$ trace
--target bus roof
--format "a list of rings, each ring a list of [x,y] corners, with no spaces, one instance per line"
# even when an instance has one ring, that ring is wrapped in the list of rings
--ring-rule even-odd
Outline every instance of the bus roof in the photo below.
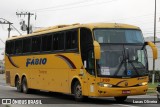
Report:
[[[9,40],[11,40],[21,38],[27,37],[31,36],[40,35],[53,32],[63,31],[71,29],[84,27],[87,28],[91,29],[98,28],[116,28],[131,29],[136,29],[140,30],[140,29],[139,27],[127,24],[115,23],[95,23],[83,24],[75,23],[77,24],[65,25],[61,25],[53,26],[37,30],[30,34],[18,36],[14,36],[10,38],[6,39]]]

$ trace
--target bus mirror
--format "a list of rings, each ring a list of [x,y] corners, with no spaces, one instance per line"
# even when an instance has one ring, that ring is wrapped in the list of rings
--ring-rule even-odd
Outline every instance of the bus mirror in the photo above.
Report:
[[[152,50],[153,55],[153,59],[157,59],[158,57],[158,52],[157,48],[155,44],[151,42],[146,42],[145,44],[150,46]]]
[[[94,44],[94,49],[95,59],[100,59],[101,52],[100,51],[100,44],[96,41],[94,41],[93,46]]]

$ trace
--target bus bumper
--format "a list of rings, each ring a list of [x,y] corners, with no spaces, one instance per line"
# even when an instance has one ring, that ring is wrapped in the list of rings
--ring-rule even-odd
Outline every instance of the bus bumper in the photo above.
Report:
[[[103,97],[107,97],[122,96],[127,96],[138,95],[142,95],[146,94],[148,87],[149,86],[139,86],[137,87],[129,87],[125,88],[127,87],[123,88],[112,88],[102,87],[98,87],[97,92],[97,96]]]

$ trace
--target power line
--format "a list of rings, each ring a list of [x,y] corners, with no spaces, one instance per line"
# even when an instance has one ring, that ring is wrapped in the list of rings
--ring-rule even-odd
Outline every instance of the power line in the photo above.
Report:
[[[9,24],[8,33],[8,38],[10,35],[11,27],[13,27],[21,36],[22,34],[12,25],[14,24],[10,22],[3,18],[0,18],[0,19],[4,20],[4,22],[0,21],[0,25],[1,24],[7,23],[6,24],[8,23]]]
[[[150,14],[146,14],[137,16],[129,17],[118,19],[115,20],[120,20],[133,19],[138,17],[142,18],[142,17],[146,17],[150,16],[152,18],[154,14],[152,13]],[[160,13],[156,13],[159,14],[160,14]],[[145,18],[143,18],[143,19],[144,19]]]
[[[4,44],[6,43],[0,38],[0,41]]]
[[[68,9],[82,7],[88,6],[89,5],[93,5],[93,3],[91,4],[82,5],[78,6],[77,5],[87,3],[88,2],[89,3],[92,1],[90,0],[85,1],[87,0],[83,1],[82,1],[71,3],[60,5],[58,5],[50,7],[44,8],[33,10],[34,11],[44,12],[45,11],[54,11]],[[147,17],[151,18],[153,14],[144,14],[146,15],[142,15],[131,17],[119,19],[115,19],[118,20],[123,20],[130,19],[134,19],[138,17],[142,18],[143,17]],[[98,4],[107,3],[115,1],[116,0],[111,0],[113,1],[101,2],[95,3]],[[144,22],[143,24],[154,23],[152,22]],[[71,7],[65,7],[67,6],[73,6]],[[136,24],[138,22],[134,20]],[[48,10],[51,9],[53,10]],[[75,6],[76,4],[76,7]],[[56,9],[57,8],[59,9]],[[144,21],[144,18],[143,19]]]
[[[59,5],[49,7],[43,8],[32,10],[30,11],[40,11],[54,8],[66,7],[67,6],[79,4],[90,2],[92,0],[85,0],[83,1],[82,1],[71,3]]]
[[[153,19],[150,19],[154,17],[152,16],[148,17],[148,18],[142,18],[143,15],[140,16],[142,17],[138,19],[137,17],[141,17],[139,16],[137,16],[132,18],[132,17],[120,19],[113,19],[115,20],[119,20],[117,21],[121,20],[124,21],[122,20],[128,21],[134,23],[138,23],[139,22],[144,25],[145,24],[153,23]],[[144,19],[143,20],[143,21],[140,20]],[[147,19],[149,20],[147,21],[146,19]],[[129,18],[130,20],[128,20]],[[134,19],[135,20],[133,20],[133,19]],[[111,20],[110,19],[110,21],[111,21]],[[145,20],[145,21],[144,22],[144,20]],[[132,20],[131,20],[131,19],[132,19]]]
[[[105,2],[107,1],[103,2],[98,2],[97,4],[97,2],[90,4],[82,5],[78,6],[76,6],[80,4],[75,5],[71,7],[65,7],[63,8],[59,7],[58,9],[50,8],[51,10],[46,9],[48,10],[45,9],[38,12],[50,11],[53,11],[62,10],[75,8],[84,7],[91,5],[92,7],[95,3],[97,5],[104,4],[116,1],[118,0],[111,0],[109,1]],[[35,11],[37,12],[39,11]]]
[[[19,29],[15,28],[12,24],[11,26],[21,35],[23,35],[17,30]]]
[[[3,18],[0,18],[0,19],[4,20],[4,22],[0,21],[0,24],[8,24],[9,25],[8,30],[8,39],[10,37],[11,25],[14,24],[10,22]]]

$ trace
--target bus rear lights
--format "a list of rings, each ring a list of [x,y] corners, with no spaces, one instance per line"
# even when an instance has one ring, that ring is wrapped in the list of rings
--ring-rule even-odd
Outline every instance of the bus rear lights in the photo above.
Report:
[[[108,87],[109,88],[113,86],[110,84],[105,83],[101,82],[97,84],[101,87]]]

